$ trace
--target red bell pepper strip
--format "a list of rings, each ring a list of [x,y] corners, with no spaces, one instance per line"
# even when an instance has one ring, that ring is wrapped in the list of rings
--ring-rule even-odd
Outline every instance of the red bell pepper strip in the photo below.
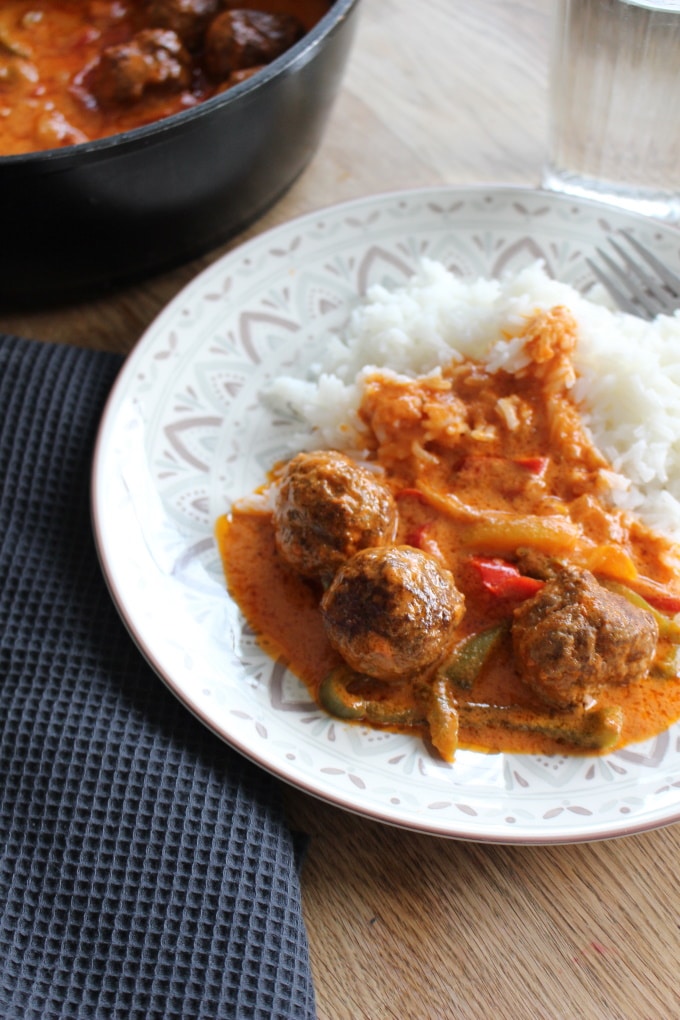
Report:
[[[472,557],[471,561],[485,589],[496,596],[520,600],[528,598],[536,594],[543,586],[545,582],[541,580],[521,574],[515,565],[499,558]]]
[[[630,587],[640,595],[654,608],[664,613],[674,615],[680,612],[680,595],[647,578],[641,577],[630,583]]]
[[[531,473],[541,477],[544,474],[549,464],[549,458],[538,456],[515,457],[515,463],[523,467]]]
[[[660,593],[652,592],[647,594],[647,601],[655,608],[663,612],[675,615],[680,611],[680,596],[670,593]]]
[[[407,533],[404,540],[405,544],[420,549],[423,547],[423,543],[426,539],[429,525],[425,523],[414,528],[414,529]]]
[[[430,554],[442,562],[445,562],[442,553],[437,543],[429,534],[430,524],[424,523],[415,528],[406,535],[404,541],[408,545]]]
[[[420,489],[411,487],[407,487],[397,491],[396,496],[397,500],[404,498],[413,498],[422,503],[426,503],[427,501],[425,494]]]

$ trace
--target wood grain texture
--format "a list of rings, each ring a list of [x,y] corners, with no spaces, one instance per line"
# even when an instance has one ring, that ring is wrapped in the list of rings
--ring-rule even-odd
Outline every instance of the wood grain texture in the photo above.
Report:
[[[678,827],[602,843],[557,847],[505,847],[450,841],[403,831],[358,818],[290,790],[286,798],[292,822],[312,836],[304,871],[303,893],[321,1020],[445,1020],[488,1020],[489,1016],[503,1020],[658,1020],[680,1016],[680,996],[673,966],[680,948],[679,899],[673,880],[680,833]]]
[[[680,1016],[680,994],[675,964],[680,955],[679,826],[614,841],[565,847],[500,847],[444,840],[391,828],[347,813],[283,787],[291,823],[311,836],[303,874],[303,891],[320,1020],[639,1020],[668,1020]],[[546,147],[546,91],[550,2],[540,0],[364,0],[357,39],[341,93],[322,144],[312,163],[286,196],[249,231],[222,248],[172,272],[102,298],[58,308],[0,311],[0,329],[26,336],[127,353],[163,307],[200,269],[246,238],[297,215],[369,193],[435,184],[511,183],[537,185]]]

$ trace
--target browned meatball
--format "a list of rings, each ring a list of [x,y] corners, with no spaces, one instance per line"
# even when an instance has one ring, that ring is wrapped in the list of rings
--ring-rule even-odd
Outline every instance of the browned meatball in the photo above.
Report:
[[[211,20],[217,13],[220,7],[220,0],[149,0],[147,7],[149,22],[153,26],[169,29],[175,32],[189,50],[196,50],[202,45],[205,32]]]
[[[322,599],[321,606],[326,633],[331,644],[354,670],[383,681],[394,681],[413,678],[442,659],[453,647],[456,629],[464,613],[464,597],[456,587],[452,573],[441,566],[434,557],[410,546],[387,546],[360,552],[340,569]]]
[[[235,71],[255,66],[268,64],[298,41],[304,33],[303,25],[292,15],[245,10],[227,10],[214,19],[207,30],[205,38],[205,64],[208,75],[217,80],[226,79]]]
[[[522,678],[546,703],[559,707],[576,705],[606,685],[633,683],[647,675],[655,654],[658,637],[658,626],[652,614],[636,607],[625,598],[601,586],[591,573],[563,566],[557,569],[539,593],[515,610],[512,628],[513,649]]]
[[[190,56],[174,31],[159,29],[146,29],[137,33],[128,43],[106,48],[88,76],[87,83],[90,90],[103,106],[132,103],[139,100],[146,92],[159,90],[176,91],[188,86],[190,82]]]
[[[274,518],[276,545],[282,558],[304,576],[328,580],[343,563],[361,549],[382,544],[393,539],[396,529],[397,511],[391,492],[371,471],[357,464],[348,457],[334,450],[299,454],[288,463],[282,475],[275,505]]]

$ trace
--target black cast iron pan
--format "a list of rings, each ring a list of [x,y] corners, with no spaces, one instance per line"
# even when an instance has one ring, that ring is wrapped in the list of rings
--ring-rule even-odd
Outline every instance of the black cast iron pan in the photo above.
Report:
[[[353,37],[359,0],[336,0],[329,11],[302,40],[254,77],[202,104],[149,126],[104,139],[56,150],[0,158],[0,302],[5,306],[35,304],[89,295],[174,267],[219,245],[254,221],[286,191],[316,151],[340,83]]]

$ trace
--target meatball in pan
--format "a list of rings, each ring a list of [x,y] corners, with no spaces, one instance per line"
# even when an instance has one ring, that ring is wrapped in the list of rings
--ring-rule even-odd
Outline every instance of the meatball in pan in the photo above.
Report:
[[[247,68],[268,64],[287,50],[304,35],[304,28],[298,19],[291,15],[245,10],[227,10],[220,14],[210,23],[205,36],[205,66],[209,75],[218,80],[227,79],[233,73]]]
[[[139,31],[128,43],[107,47],[85,78],[87,86],[103,107],[135,103],[148,93],[180,91],[189,85],[191,76],[191,59],[175,31],[155,28]]]
[[[220,12],[220,0],[148,0],[147,11],[150,24],[174,31],[188,49],[194,51],[202,46],[205,33],[211,21]]]

